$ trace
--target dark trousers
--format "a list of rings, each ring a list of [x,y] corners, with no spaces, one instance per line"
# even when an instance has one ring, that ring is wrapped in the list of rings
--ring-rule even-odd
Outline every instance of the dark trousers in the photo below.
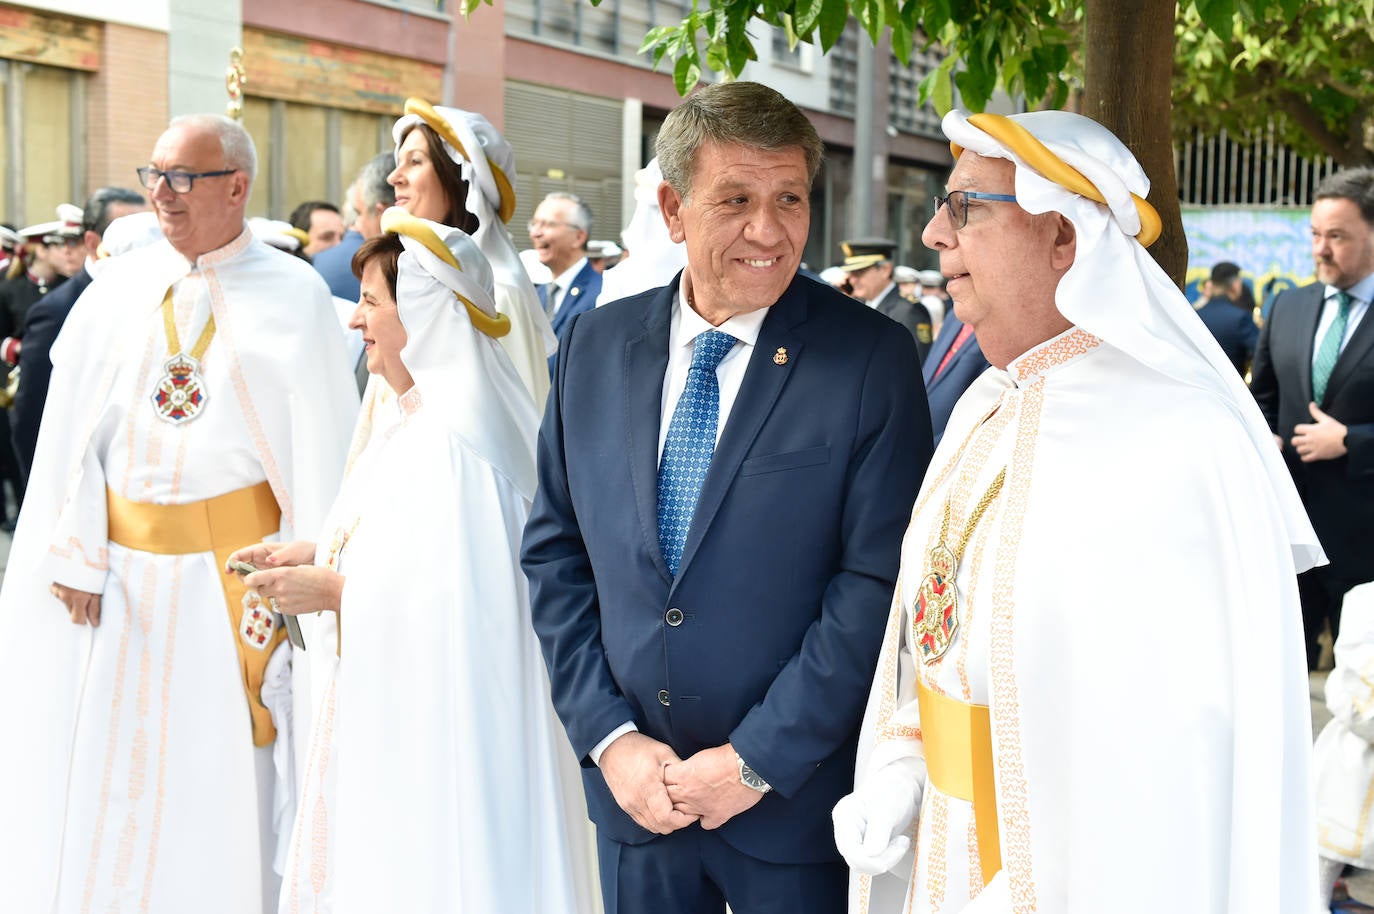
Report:
[[[1330,566],[1320,566],[1298,575],[1298,586],[1302,612],[1305,645],[1309,672],[1316,669],[1321,654],[1317,639],[1324,627],[1329,622],[1333,643],[1338,635],[1342,603],[1346,592],[1361,582],[1331,573]]]
[[[848,869],[843,863],[775,864],[748,857],[725,842],[717,833],[694,825],[640,845],[625,845],[598,835],[599,868],[606,914],[723,914],[727,901],[735,914],[843,914],[846,908]]]

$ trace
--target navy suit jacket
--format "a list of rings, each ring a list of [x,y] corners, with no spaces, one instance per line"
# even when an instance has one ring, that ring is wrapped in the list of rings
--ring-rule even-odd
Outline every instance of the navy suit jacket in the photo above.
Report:
[[[1252,370],[1252,391],[1271,429],[1283,438],[1286,461],[1313,526],[1330,561],[1329,574],[1353,583],[1374,580],[1374,461],[1374,312],[1367,312],[1337,360],[1319,408],[1347,426],[1345,457],[1301,463],[1291,443],[1295,424],[1312,422],[1308,406],[1313,397],[1311,373],[1314,341],[1326,289],[1320,282],[1280,293],[1260,335]]]
[[[1254,354],[1260,330],[1255,324],[1251,313],[1222,296],[1212,298],[1196,312],[1199,317],[1241,375],[1244,375],[1247,366]]]
[[[797,276],[766,317],[704,483],[676,578],[667,571],[657,533],[658,440],[672,307],[679,281],[584,314],[570,325],[539,438],[539,485],[523,542],[522,563],[531,584],[533,618],[550,672],[553,700],[583,766],[589,813],[604,837],[635,845],[654,838],[620,809],[588,752],[626,720],[685,757],[728,742],[775,790],[718,832],[735,848],[761,860],[791,863],[836,861],[829,811],[852,787],[857,733],[888,614],[904,530],[932,449],[924,395],[911,381],[917,370],[913,341],[905,329],[823,284]]]
[[[360,297],[360,283],[351,270],[352,257],[361,246],[364,240],[362,234],[350,228],[344,235],[340,243],[315,255],[311,263],[325,280],[333,296],[349,301],[357,302]]]
[[[551,319],[552,329],[560,341],[559,352],[563,347],[564,331],[579,314],[594,309],[602,288],[603,277],[588,261],[577,274],[569,288],[561,296],[558,310]],[[547,300],[549,284],[542,284],[536,288],[541,306],[547,311]],[[549,357],[550,376],[553,377],[558,354]]]
[[[978,344],[976,336],[970,336],[953,356],[944,371],[937,377],[933,376],[963,325],[950,307],[946,314],[940,330],[923,364],[923,377],[931,415],[935,443],[938,445],[955,405],[964,392],[989,365]]]
[[[25,479],[29,475],[33,462],[36,444],[52,372],[50,350],[75,302],[93,280],[84,265],[78,272],[34,303],[27,314],[19,361],[21,383],[8,419],[11,423],[13,444]]]

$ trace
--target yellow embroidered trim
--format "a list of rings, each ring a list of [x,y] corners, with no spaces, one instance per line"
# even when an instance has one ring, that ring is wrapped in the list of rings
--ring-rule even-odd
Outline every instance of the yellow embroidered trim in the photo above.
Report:
[[[409,97],[404,104],[404,114],[413,114],[418,116],[467,160],[472,163],[473,158],[467,151],[459,139],[452,125],[435,110],[428,102],[416,97]],[[500,199],[498,214],[503,223],[508,223],[516,210],[516,197],[512,183],[502,169],[488,157],[487,161],[497,185]]]
[[[1073,192],[1105,205],[1106,199],[1093,183],[1080,172],[1061,159],[1021,125],[1004,116],[988,113],[970,115],[968,122],[1007,146],[1043,176]],[[1133,192],[1131,196],[1141,222],[1141,231],[1135,236],[1146,248],[1158,238],[1162,230],[1162,221],[1154,207]],[[956,159],[960,156],[963,147],[951,142],[951,149]]]
[[[392,208],[383,213],[380,226],[384,232],[407,236],[420,243],[447,264],[460,271],[462,267],[456,257],[426,222],[398,208]],[[465,306],[474,328],[494,339],[498,339],[510,333],[511,326],[509,318],[504,314],[489,315],[460,293],[454,291],[455,295]]]
[[[181,343],[176,329],[173,305],[173,287],[168,287],[162,303],[162,310],[169,357],[182,353]],[[199,363],[213,338],[216,331],[216,325],[213,313],[211,312],[189,355],[192,360]]]

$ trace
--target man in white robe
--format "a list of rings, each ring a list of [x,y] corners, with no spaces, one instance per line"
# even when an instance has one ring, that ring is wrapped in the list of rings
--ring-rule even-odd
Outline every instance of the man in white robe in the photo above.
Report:
[[[939,253],[958,317],[972,326],[991,366],[962,397],[933,459],[903,542],[902,566],[861,738],[855,791],[833,810],[837,844],[852,867],[851,912],[1298,912],[1315,910],[1314,827],[1309,781],[1310,725],[1295,575],[1323,557],[1262,417],[1224,354],[1144,247],[1160,230],[1143,171],[1122,143],[1088,118],[1059,111],[1005,117],[952,113],[943,122],[958,161],[923,240]]]
[[[278,885],[270,864],[290,817],[290,654],[272,617],[245,611],[240,583],[220,573],[221,556],[243,541],[315,528],[339,481],[357,398],[326,286],[308,265],[257,242],[245,227],[244,211],[257,163],[251,139],[239,124],[214,115],[174,119],[139,174],[151,196],[165,240],[116,259],[79,300],[51,353],[55,373],[32,478],[0,600],[0,684],[17,702],[0,774],[12,786],[0,800],[0,911],[254,912],[274,903]]]

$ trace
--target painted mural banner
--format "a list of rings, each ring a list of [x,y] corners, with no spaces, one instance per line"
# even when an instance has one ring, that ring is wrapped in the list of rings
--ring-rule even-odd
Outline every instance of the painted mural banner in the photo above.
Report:
[[[1182,210],[1182,220],[1189,247],[1189,261],[1185,290],[1190,302],[1201,297],[1200,285],[1209,275],[1212,266],[1221,261],[1232,261],[1241,268],[1241,275],[1251,286],[1257,300],[1267,306],[1279,291],[1313,282],[1314,278],[1310,239],[1310,208],[1230,208],[1188,209]]]

